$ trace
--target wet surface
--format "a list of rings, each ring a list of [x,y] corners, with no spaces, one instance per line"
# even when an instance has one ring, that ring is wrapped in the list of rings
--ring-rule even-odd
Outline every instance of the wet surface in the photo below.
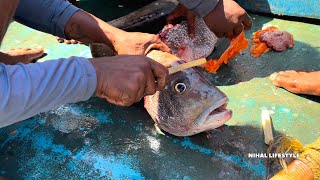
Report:
[[[159,135],[155,132],[152,120],[143,107],[142,103],[126,108],[115,107],[98,98],[92,98],[88,101],[63,106],[19,123],[0,129],[0,175],[13,179],[164,179],[264,179],[268,174],[268,167],[266,159],[248,158],[248,153],[265,153],[267,147],[264,143],[260,117],[261,109],[266,108],[272,112],[272,116],[275,135],[286,134],[295,136],[305,144],[313,142],[320,134],[320,125],[319,121],[320,111],[320,106],[316,97],[294,95],[282,89],[274,87],[268,80],[268,76],[275,71],[289,69],[320,70],[319,26],[267,18],[254,15],[255,27],[246,34],[249,39],[251,32],[261,29],[262,25],[266,23],[276,25],[281,29],[292,33],[296,40],[296,46],[292,49],[282,53],[270,52],[257,59],[250,57],[247,50],[221,68],[217,74],[204,74],[211,82],[219,86],[228,96],[230,100],[229,106],[233,111],[233,118],[224,126],[215,130],[186,138],[180,138],[169,135]],[[13,22],[3,44],[2,49],[17,47],[35,47],[40,45],[46,49],[47,56],[40,60],[43,61],[60,57],[78,56],[91,57],[90,48],[84,45],[66,45],[57,43],[54,37],[40,33]],[[222,42],[212,55],[217,57],[223,52],[228,44]],[[271,175],[280,168],[272,168]]]

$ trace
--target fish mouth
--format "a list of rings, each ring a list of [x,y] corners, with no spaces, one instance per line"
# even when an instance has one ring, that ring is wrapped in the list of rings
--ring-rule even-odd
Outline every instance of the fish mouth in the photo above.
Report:
[[[232,110],[226,108],[229,102],[228,98],[223,98],[223,99],[219,101],[214,103],[207,108],[198,118],[195,124],[199,126],[204,125],[210,127],[210,129],[213,129],[221,126],[231,119],[232,115]]]
[[[209,113],[208,117],[215,116],[219,116],[224,115],[230,112],[232,110],[227,109],[228,102],[225,103],[219,107],[215,109]]]

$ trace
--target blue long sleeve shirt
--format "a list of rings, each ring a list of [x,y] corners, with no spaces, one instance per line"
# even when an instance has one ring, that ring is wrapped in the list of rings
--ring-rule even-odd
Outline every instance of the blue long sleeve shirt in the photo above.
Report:
[[[96,73],[94,68],[88,59],[79,57],[72,57],[65,59],[52,60],[41,63],[27,64],[7,65],[0,63],[0,128],[31,117],[41,112],[47,111],[60,105],[82,101],[89,99],[94,94],[96,87]],[[16,12],[15,19],[21,23],[38,30],[65,38],[64,31],[66,24],[74,13],[79,9],[68,2],[64,0],[21,0]]]
[[[201,17],[203,17],[207,15],[215,8],[219,1],[220,0],[179,0],[179,2],[189,9],[190,10],[191,10],[196,14]]]
[[[52,60],[41,63],[37,63],[25,65],[21,63],[16,65],[5,65],[0,62],[0,95],[1,99],[0,104],[0,127],[6,126],[33,116],[41,112],[44,112],[63,104],[87,100],[92,96],[95,91],[96,85],[96,73],[91,63],[87,59],[78,57],[71,57],[67,59]]]

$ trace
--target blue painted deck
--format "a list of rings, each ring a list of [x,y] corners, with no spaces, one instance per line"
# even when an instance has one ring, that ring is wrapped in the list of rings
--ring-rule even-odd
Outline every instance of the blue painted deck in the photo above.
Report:
[[[62,106],[19,123],[0,129],[0,176],[5,176],[11,179],[146,179],[243,179],[264,179],[268,174],[269,167],[265,159],[248,158],[248,153],[264,153],[267,147],[264,143],[260,117],[261,108],[266,108],[275,112],[272,116],[275,135],[284,134],[295,136],[305,144],[311,143],[320,136],[320,108],[319,99],[315,100],[310,97],[303,97],[292,94],[282,89],[274,87],[269,81],[268,76],[275,71],[290,69],[320,70],[320,43],[319,26],[256,16],[252,16],[254,20],[254,28],[246,33],[247,37],[264,25],[278,25],[281,29],[286,30],[293,34],[296,40],[296,46],[288,51],[281,53],[270,52],[259,58],[251,58],[248,51],[232,60],[227,66],[223,66],[217,74],[204,74],[214,84],[220,85],[221,90],[227,94],[230,100],[229,106],[234,112],[233,118],[224,126],[218,129],[187,138],[181,138],[168,135],[163,136],[155,133],[152,120],[141,103],[128,108],[116,107],[99,98],[92,98],[88,101]],[[13,23],[9,29],[1,48],[6,49],[16,47],[33,47],[42,46],[46,51],[48,55],[39,61],[44,61],[61,57],[77,56],[90,57],[90,49],[84,45],[72,45],[58,44],[53,36],[44,34],[25,27],[17,23]],[[271,174],[279,170],[278,166],[273,166]],[[215,51],[223,51],[220,45]]]
[[[236,0],[242,7],[253,12],[270,13],[279,15],[283,15],[301,17],[320,19],[320,1],[318,0]]]

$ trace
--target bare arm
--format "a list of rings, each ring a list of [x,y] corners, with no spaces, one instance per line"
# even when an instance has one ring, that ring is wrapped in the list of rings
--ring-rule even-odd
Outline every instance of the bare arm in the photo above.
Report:
[[[166,52],[170,52],[169,47],[163,43],[157,35],[145,33],[133,32],[127,32],[112,26],[89,13],[81,10],[79,10],[72,16],[66,25],[65,29],[65,33],[68,38],[77,40],[82,42],[89,43],[101,43],[109,45],[119,54],[144,55],[148,49],[152,49],[150,47],[161,50]]]
[[[14,18],[15,20],[32,28],[58,36],[64,38],[75,39],[83,42],[90,43],[96,42],[107,43],[109,44],[111,39],[113,39],[112,35],[109,32],[119,33],[124,31],[113,27],[92,15],[82,10],[65,0],[20,0]]]
[[[81,10],[80,10],[73,14],[73,15],[67,23],[64,30],[65,34],[68,39],[73,39],[86,43],[102,43],[110,45],[114,44],[114,43],[120,36],[124,36],[125,31],[119,29],[110,25],[103,21],[93,15]]]

